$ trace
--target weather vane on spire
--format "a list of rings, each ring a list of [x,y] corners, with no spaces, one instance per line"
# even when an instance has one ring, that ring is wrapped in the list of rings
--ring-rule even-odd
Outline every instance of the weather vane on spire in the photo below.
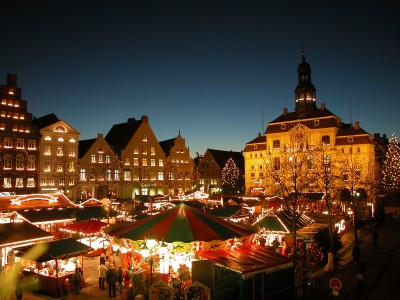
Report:
[[[305,44],[303,44],[302,49],[302,60],[305,61],[305,49],[307,45]]]

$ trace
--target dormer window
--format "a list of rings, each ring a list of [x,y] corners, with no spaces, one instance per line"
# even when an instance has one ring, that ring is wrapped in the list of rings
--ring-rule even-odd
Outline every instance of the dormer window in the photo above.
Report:
[[[348,137],[348,142],[351,143],[353,142],[353,137]]]
[[[326,135],[324,136],[322,136],[322,144],[323,146],[327,146],[330,145],[330,136]]]
[[[254,145],[254,150],[256,150],[258,145]]]
[[[281,129],[286,129],[286,124],[281,124]]]
[[[148,137],[146,136],[148,135],[144,135],[142,139],[143,142],[147,142]]]
[[[319,126],[319,120],[314,120],[314,126]]]

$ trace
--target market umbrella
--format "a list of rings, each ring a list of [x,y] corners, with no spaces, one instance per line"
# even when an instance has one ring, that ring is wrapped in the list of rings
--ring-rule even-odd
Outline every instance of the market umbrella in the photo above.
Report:
[[[228,222],[212,216],[183,203],[168,210],[133,223],[128,226],[111,230],[108,234],[115,237],[133,240],[143,240],[150,237],[170,243],[177,242],[189,243],[199,241],[208,242],[216,240],[224,241],[233,238],[237,238],[252,235],[254,231],[236,224]]]
[[[103,222],[96,220],[85,220],[87,221],[83,221],[66,225],[67,226],[60,227],[60,230],[64,231],[81,233],[87,235],[94,235],[102,232],[102,230],[105,226],[109,225],[109,223]]]

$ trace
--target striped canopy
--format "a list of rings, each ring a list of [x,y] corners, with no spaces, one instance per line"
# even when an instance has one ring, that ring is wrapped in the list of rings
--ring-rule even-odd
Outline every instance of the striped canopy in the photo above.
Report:
[[[87,221],[83,221],[66,225],[67,226],[60,227],[60,230],[64,231],[81,233],[84,234],[97,234],[101,232],[102,232],[103,227],[104,227],[110,224],[96,220],[85,220]]]
[[[171,209],[135,222],[124,227],[120,227],[107,233],[111,236],[133,240],[143,240],[150,237],[170,243],[177,242],[189,243],[199,241],[207,242],[217,240],[224,241],[233,238],[249,236],[254,233],[254,231],[233,223],[222,220],[205,213],[197,209],[182,203]]]

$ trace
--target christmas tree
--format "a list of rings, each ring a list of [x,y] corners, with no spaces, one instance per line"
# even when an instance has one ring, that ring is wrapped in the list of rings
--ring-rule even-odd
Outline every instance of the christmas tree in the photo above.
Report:
[[[398,192],[400,191],[400,150],[397,138],[395,134],[392,134],[386,154],[381,173],[382,184],[383,190],[386,195]]]
[[[229,158],[224,167],[222,170],[222,186],[225,194],[226,193],[231,194],[235,194],[236,190],[237,183],[239,178],[239,170],[236,164],[232,158]]]

